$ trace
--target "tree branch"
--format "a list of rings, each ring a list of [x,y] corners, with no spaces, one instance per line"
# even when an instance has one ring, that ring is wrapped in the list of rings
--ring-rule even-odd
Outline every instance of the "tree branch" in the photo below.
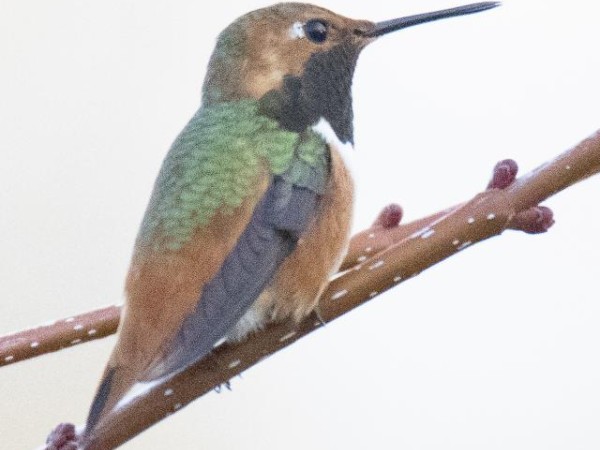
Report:
[[[117,306],[111,306],[59,320],[51,324],[45,325],[2,337],[0,337],[0,366],[11,364],[93,340],[103,338],[115,333],[119,322],[121,307]]]
[[[77,437],[72,426],[62,423],[49,438],[47,450],[75,448],[79,445],[88,450],[115,448],[198,397],[221,385],[261,360],[360,305],[384,291],[416,275],[425,269],[473,244],[511,229],[534,233],[544,232],[553,224],[552,211],[538,204],[563,189],[600,171],[600,131],[573,148],[516,181],[517,164],[509,160],[497,164],[487,190],[465,203],[409,224],[398,226],[403,211],[395,204],[384,209],[371,228],[356,235],[342,267],[345,271],[334,278],[320,299],[319,314],[313,314],[299,324],[287,323],[272,324],[239,345],[221,345],[212,354],[109,414],[100,422],[92,435]],[[73,339],[92,339],[115,332],[120,309],[112,307],[58,322],[51,326],[38,328],[0,339],[0,364],[14,362],[73,344]],[[97,331],[90,336],[91,327]]]

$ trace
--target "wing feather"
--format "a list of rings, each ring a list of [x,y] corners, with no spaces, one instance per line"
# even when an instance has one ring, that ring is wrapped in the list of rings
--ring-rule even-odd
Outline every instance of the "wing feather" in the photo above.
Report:
[[[256,208],[248,225],[239,238],[232,252],[228,255],[216,276],[204,286],[195,310],[186,317],[172,342],[166,357],[152,372],[152,377],[160,377],[188,366],[208,354],[216,342],[222,338],[239,320],[273,278],[280,264],[294,249],[300,236],[316,213],[319,203],[319,193],[304,187],[295,186],[277,175]]]

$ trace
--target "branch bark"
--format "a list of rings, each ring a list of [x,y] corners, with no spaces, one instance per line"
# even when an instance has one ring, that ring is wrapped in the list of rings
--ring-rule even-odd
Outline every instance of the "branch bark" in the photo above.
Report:
[[[241,344],[220,346],[211,355],[169,379],[155,386],[143,395],[105,417],[98,425],[93,435],[77,437],[72,426],[61,423],[49,438],[47,449],[83,448],[90,450],[115,448],[198,397],[226,383],[230,379],[265,358],[383,292],[471,245],[511,229],[534,233],[545,232],[553,224],[552,211],[538,204],[552,195],[600,171],[600,130],[573,148],[515,181],[517,164],[509,160],[497,164],[487,190],[467,202],[406,225],[397,226],[403,212],[396,204],[385,208],[372,226],[354,237],[341,273],[333,279],[321,298],[318,311],[299,324],[287,323],[273,324]],[[14,362],[79,343],[113,333],[117,328],[119,307],[112,307],[56,322],[52,325],[27,331],[0,339],[0,365]]]

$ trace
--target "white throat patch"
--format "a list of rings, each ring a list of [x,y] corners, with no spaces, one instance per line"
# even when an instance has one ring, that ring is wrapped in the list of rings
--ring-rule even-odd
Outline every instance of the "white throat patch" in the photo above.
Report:
[[[336,148],[340,154],[344,163],[352,176],[355,176],[354,163],[354,148],[351,142],[342,143],[328,121],[322,117],[316,124],[312,126],[313,131],[314,131],[324,139],[327,144]]]

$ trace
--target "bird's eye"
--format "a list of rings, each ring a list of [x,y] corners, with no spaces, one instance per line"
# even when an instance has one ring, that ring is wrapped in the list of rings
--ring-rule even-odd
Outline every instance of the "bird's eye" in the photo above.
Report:
[[[310,41],[317,43],[323,43],[327,38],[328,30],[328,26],[326,22],[316,19],[307,21],[304,27],[305,34]]]

